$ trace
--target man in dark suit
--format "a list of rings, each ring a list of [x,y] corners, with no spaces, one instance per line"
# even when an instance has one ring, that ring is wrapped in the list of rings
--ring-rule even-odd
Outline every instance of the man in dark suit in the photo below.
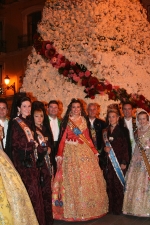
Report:
[[[58,118],[59,106],[58,102],[55,100],[51,100],[48,105],[48,110],[47,108],[48,113],[48,117],[50,122],[50,126],[52,131],[54,143],[54,147],[55,155],[56,155],[57,146],[60,129],[60,126],[61,120]]]
[[[90,103],[87,108],[88,116],[91,128],[91,132],[93,141],[95,146],[99,153],[101,152],[102,145],[103,141],[102,136],[102,131],[105,127],[106,129],[106,122],[104,120],[97,118],[98,116],[98,104],[96,103]]]
[[[54,156],[52,160],[53,160],[54,170],[54,175],[56,172],[56,164],[55,157],[57,153],[58,141],[58,139],[60,131],[60,125],[61,121],[58,117],[59,111],[59,105],[58,101],[54,100],[52,100],[48,103],[48,107],[47,109],[49,121],[53,136],[54,146],[53,145]]]

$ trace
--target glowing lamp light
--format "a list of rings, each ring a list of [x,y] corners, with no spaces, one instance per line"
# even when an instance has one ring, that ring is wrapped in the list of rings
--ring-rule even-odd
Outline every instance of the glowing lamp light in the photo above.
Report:
[[[13,90],[14,94],[16,93],[15,85],[15,81],[12,85],[8,86],[8,85],[10,81],[10,79],[8,75],[6,75],[6,77],[4,79],[5,85],[6,83],[6,88],[4,89],[9,90],[9,89]]]
[[[4,79],[5,84],[8,85],[10,81],[10,79],[7,74],[6,77]]]

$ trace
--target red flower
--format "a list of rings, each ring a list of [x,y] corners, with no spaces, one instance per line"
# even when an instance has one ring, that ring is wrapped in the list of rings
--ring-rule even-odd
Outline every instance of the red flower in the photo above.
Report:
[[[91,72],[87,70],[86,69],[85,76],[88,77],[91,75]]]
[[[42,38],[39,34],[35,34],[33,38],[34,46],[34,48],[37,50],[35,51],[41,55],[44,55],[45,51],[43,53],[42,47],[43,43],[43,39]]]
[[[64,76],[67,77],[68,77],[69,71],[68,70],[64,70],[63,73]]]
[[[53,42],[47,41],[43,41],[42,48],[45,50],[51,48],[51,47],[53,44]],[[48,48],[48,46],[49,46],[49,47]]]
[[[89,82],[89,86],[93,86],[91,85],[97,86],[99,82],[99,80],[95,77],[90,77]]]
[[[71,65],[70,67],[70,61],[67,59],[65,59],[65,68],[66,70],[70,70]]]
[[[72,78],[75,82],[79,82],[80,81],[80,77],[75,74],[74,73]]]
[[[95,97],[95,90],[93,89],[88,90],[88,94],[87,92],[89,98],[94,99]]]
[[[50,62],[54,67],[57,61],[57,57],[55,56],[51,58]]]
[[[88,87],[89,78],[88,80],[88,78],[86,79],[82,79],[82,86]]]
[[[145,109],[149,114],[150,111],[150,107],[146,106],[145,105]]]
[[[104,86],[103,86],[99,83],[96,88],[98,90],[96,91],[103,92],[105,90]]]
[[[115,100],[116,98],[115,93],[111,91],[112,92],[108,92],[109,101],[110,100]]]
[[[89,98],[94,99],[95,99],[95,96],[92,96]]]
[[[145,97],[142,95],[138,96],[140,97],[140,100],[145,101]]]
[[[47,41],[46,43],[46,40],[43,44],[43,46],[45,49],[49,49],[53,47],[53,42]]]
[[[107,86],[106,84],[106,89],[110,91],[112,90],[112,86],[113,85],[109,84]]]
[[[48,59],[52,59],[50,58],[54,57],[55,53],[56,55],[56,50],[52,45],[51,48],[50,48],[46,50],[45,51],[45,55]]]
[[[72,66],[72,68],[77,75],[78,73],[82,71],[81,70],[77,65],[73,65],[75,66]]]
[[[119,88],[119,86],[113,86],[112,88],[116,90],[120,89]]]
[[[84,72],[79,72],[79,77],[84,77],[85,73],[84,75]]]
[[[135,101],[137,106],[140,108],[144,108],[143,109],[145,108],[145,103],[142,102],[144,101],[138,100],[136,101]]]
[[[53,55],[55,56],[51,58],[50,62],[54,67],[58,69],[62,67],[64,68],[65,66],[65,57],[60,54],[55,54],[57,55]]]

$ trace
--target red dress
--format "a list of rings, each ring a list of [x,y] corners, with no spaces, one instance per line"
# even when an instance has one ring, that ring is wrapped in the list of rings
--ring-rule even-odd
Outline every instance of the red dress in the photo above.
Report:
[[[60,141],[58,150],[57,157],[63,157],[62,166],[56,173],[53,185],[52,196],[53,215],[55,219],[70,221],[85,221],[104,216],[107,212],[108,208],[108,199],[106,191],[106,184],[101,170],[98,163],[97,159],[98,158],[94,155],[98,153],[93,144],[90,138],[89,133],[86,122],[84,118],[82,118],[82,122],[79,127],[87,141],[84,141],[74,134],[69,125],[66,128],[62,137]]]

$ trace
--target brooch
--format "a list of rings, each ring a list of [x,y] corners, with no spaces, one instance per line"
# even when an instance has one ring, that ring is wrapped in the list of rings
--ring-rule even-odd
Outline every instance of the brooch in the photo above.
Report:
[[[109,141],[113,141],[115,139],[113,137],[109,137]]]

